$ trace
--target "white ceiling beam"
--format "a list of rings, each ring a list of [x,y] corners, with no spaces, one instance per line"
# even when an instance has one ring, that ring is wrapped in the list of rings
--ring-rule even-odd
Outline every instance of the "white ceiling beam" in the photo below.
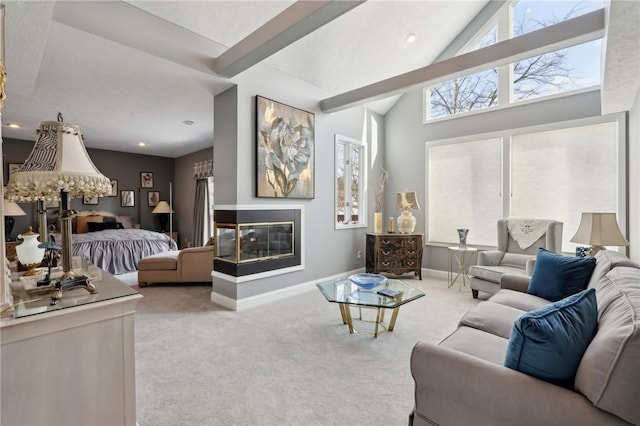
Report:
[[[214,62],[214,72],[224,76],[230,78],[249,68],[354,8],[365,2],[367,0],[355,0],[345,1],[326,0],[322,1],[297,1],[292,5],[216,58]]]
[[[418,86],[425,86],[481,71],[586,42],[603,37],[605,26],[605,17],[604,8],[518,37],[429,65],[425,67],[325,99],[320,102],[320,109],[325,112],[334,112],[350,108],[401,93]]]

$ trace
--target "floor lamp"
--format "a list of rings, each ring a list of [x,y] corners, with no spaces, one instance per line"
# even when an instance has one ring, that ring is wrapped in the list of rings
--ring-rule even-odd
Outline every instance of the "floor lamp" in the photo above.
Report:
[[[77,287],[82,287],[93,293],[97,292],[95,286],[84,276],[74,277],[72,265],[72,237],[71,224],[74,213],[70,207],[70,198],[108,196],[111,192],[110,179],[102,174],[95,166],[91,160],[84,145],[82,130],[79,126],[63,122],[62,114],[58,113],[57,121],[43,121],[37,131],[37,138],[33,149],[19,170],[12,174],[7,185],[7,199],[16,202],[42,202],[61,201],[61,223],[63,279],[56,283],[56,290],[51,298],[54,305],[66,290]]]

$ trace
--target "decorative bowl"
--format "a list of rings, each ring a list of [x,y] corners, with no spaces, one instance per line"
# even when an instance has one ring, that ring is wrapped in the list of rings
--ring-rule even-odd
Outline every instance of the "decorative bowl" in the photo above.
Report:
[[[359,287],[363,289],[370,289],[376,287],[385,283],[387,279],[385,276],[378,274],[364,273],[360,273],[349,276],[349,280],[355,284]]]

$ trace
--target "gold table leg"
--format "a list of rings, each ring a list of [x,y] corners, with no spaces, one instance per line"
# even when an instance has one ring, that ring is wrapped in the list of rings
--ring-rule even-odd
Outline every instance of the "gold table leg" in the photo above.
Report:
[[[340,312],[343,322],[343,324],[347,324],[346,314],[345,313],[345,309],[347,309],[346,305],[340,303],[338,304],[339,306]]]
[[[345,304],[340,304],[345,306],[344,307],[345,316],[347,320],[347,326],[348,324],[350,334],[354,334],[354,329],[351,314],[349,305]]]
[[[387,328],[388,331],[393,331],[397,318],[399,312],[400,306],[399,306],[395,308],[394,308],[391,319]]]

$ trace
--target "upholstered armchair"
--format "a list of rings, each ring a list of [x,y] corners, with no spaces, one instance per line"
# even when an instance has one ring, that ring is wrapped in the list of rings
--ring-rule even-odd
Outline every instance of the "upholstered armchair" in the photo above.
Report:
[[[471,277],[470,285],[473,297],[477,299],[479,290],[494,295],[500,288],[500,277],[504,274],[522,275],[531,276],[538,248],[544,248],[553,252],[559,253],[562,245],[562,237],[563,223],[555,220],[514,218],[498,220],[497,225],[498,249],[479,252],[477,264],[468,270]]]

